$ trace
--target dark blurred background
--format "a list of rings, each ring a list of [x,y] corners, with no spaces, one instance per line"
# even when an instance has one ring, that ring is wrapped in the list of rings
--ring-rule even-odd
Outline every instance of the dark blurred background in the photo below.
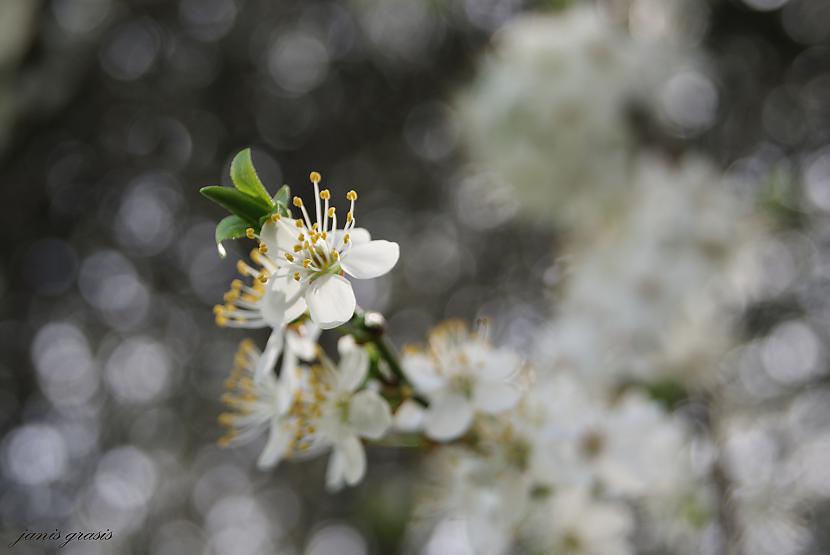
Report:
[[[246,0],[0,0],[0,418],[2,473],[0,517],[4,531],[111,528],[116,542],[64,548],[66,553],[240,553],[381,554],[402,552],[418,460],[395,450],[371,450],[370,480],[335,496],[323,494],[323,461],[283,466],[271,475],[253,471],[256,447],[226,451],[214,446],[220,389],[241,334],[214,328],[211,310],[233,277],[235,260],[251,245],[233,243],[225,260],[217,255],[212,230],[223,212],[198,195],[199,186],[228,183],[229,159],[241,148],[252,145],[257,168],[272,193],[284,182],[305,195],[309,170],[318,170],[338,200],[350,187],[359,190],[358,220],[377,236],[401,242],[402,260],[388,277],[358,286],[358,303],[386,314],[396,344],[420,340],[429,326],[446,317],[496,316],[498,335],[519,348],[548,311],[538,300],[556,256],[555,232],[527,223],[510,203],[461,180],[465,155],[451,99],[469,81],[493,33],[521,11],[553,11],[565,3],[510,0],[356,0],[349,2]],[[769,188],[770,205],[788,239],[808,246],[816,266],[827,267],[830,241],[830,4],[824,0],[714,0],[698,3],[706,28],[702,45],[712,66],[705,79],[718,99],[711,118],[678,128],[659,124],[647,111],[632,107],[630,118],[643,142],[670,154],[690,150],[705,151],[726,168],[778,178]],[[830,323],[826,272],[813,272],[779,297],[750,308],[748,336],[810,309],[819,322]],[[612,13],[626,2],[599,2]],[[19,545],[15,552],[36,552],[37,546]]]

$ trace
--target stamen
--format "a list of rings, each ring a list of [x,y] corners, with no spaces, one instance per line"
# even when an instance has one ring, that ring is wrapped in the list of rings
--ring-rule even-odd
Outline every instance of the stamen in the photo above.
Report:
[[[331,196],[330,192],[327,188],[319,193],[319,197],[324,200],[329,200]]]
[[[249,239],[254,239],[255,235],[255,232],[253,228],[250,227],[246,229],[246,237]]]
[[[268,250],[268,248],[266,244],[264,243],[260,243],[259,248],[259,252],[262,254],[267,254]]]
[[[352,190],[350,190],[346,195],[346,199],[353,202],[357,200],[357,195],[356,191]]]
[[[294,256],[290,253],[286,252],[285,255],[286,260],[287,260],[290,262],[294,262]]]
[[[293,276],[295,280],[299,282],[301,278],[300,279],[300,274],[299,272],[295,272]]]

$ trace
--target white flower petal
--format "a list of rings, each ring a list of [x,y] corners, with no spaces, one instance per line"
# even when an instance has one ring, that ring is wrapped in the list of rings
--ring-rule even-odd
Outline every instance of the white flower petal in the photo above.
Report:
[[[356,300],[350,283],[343,277],[336,275],[326,275],[312,282],[305,296],[312,320],[323,329],[330,329],[338,326],[346,322],[353,316],[356,304]]]
[[[261,383],[269,374],[273,374],[274,367],[283,347],[283,329],[279,328],[274,328],[270,335],[263,352],[259,358],[255,370],[255,381]]]
[[[346,273],[358,279],[369,279],[378,277],[387,273],[394,267],[399,258],[399,247],[397,243],[383,240],[375,240],[360,244],[355,244],[342,255],[340,265]]]
[[[294,219],[288,218],[282,218],[282,223],[275,223],[268,221],[263,225],[259,234],[260,238],[266,245],[270,252],[277,253],[282,249],[290,251],[293,245],[297,243],[296,238],[296,234],[292,232],[296,228]]]
[[[369,356],[364,348],[356,346],[354,348],[341,353],[341,359],[339,364],[338,385],[338,390],[351,392],[356,390],[364,381],[369,369]]]
[[[505,411],[515,406],[520,397],[520,390],[515,385],[503,382],[489,381],[478,381],[474,386],[473,397],[473,404],[481,411],[493,414]]]
[[[330,459],[326,477],[327,487],[331,490],[339,489],[343,484],[354,485],[362,479],[366,470],[366,459],[363,445],[355,435],[347,435],[334,444],[332,455]]]
[[[425,432],[428,437],[440,441],[448,441],[459,437],[465,433],[472,423],[474,415],[473,406],[467,399],[454,393],[444,392],[435,397],[428,408],[424,424]]]
[[[275,466],[283,457],[293,437],[283,429],[279,417],[275,416],[272,420],[270,428],[269,437],[263,450],[257,462],[258,469],[266,469]]]
[[[349,410],[349,425],[354,432],[363,437],[375,440],[380,439],[384,435],[391,425],[392,419],[388,404],[377,392],[369,390],[362,390],[352,397]]]
[[[282,327],[297,318],[305,312],[306,306],[302,296],[297,296],[301,286],[294,280],[284,277],[274,277],[269,281],[260,305],[262,316],[266,323],[273,328]],[[294,297],[298,298],[291,306],[286,303]]]
[[[425,409],[418,403],[411,400],[405,400],[398,408],[394,416],[394,425],[395,429],[405,432],[414,432],[421,429],[425,415]]]
[[[406,377],[415,388],[420,392],[428,394],[443,388],[446,384],[445,378],[438,374],[432,361],[429,357],[420,353],[408,353],[403,358],[401,362],[402,369]]]
[[[371,236],[368,230],[364,228],[354,228],[349,231],[350,241],[353,246],[356,245],[369,242],[371,240]],[[332,239],[334,245],[340,244],[341,240],[345,233],[342,229],[334,231]]]

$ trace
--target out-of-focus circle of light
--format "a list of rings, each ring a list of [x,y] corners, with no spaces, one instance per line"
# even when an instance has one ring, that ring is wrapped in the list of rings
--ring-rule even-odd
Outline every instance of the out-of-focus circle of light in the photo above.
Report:
[[[155,534],[150,545],[150,554],[155,555],[177,555],[202,553],[204,544],[204,532],[200,527],[191,521],[177,520],[162,525]]]
[[[816,155],[812,159],[808,164],[804,173],[804,179],[808,197],[812,203],[822,210],[830,212],[830,147],[826,147]]]
[[[499,227],[515,216],[520,207],[511,188],[502,182],[495,176],[491,174],[476,174],[464,178],[457,189],[456,198],[456,212],[460,220],[471,229],[482,231]]]
[[[244,494],[251,490],[251,486],[248,477],[239,467],[229,464],[222,464],[207,469],[197,481],[193,489],[193,504],[200,513],[206,516],[221,497],[233,494]],[[204,448],[205,454],[205,460],[211,460],[216,457],[216,446],[209,446]]]
[[[100,312],[108,323],[113,327],[120,330],[131,329],[142,322],[149,308],[150,293],[139,279],[131,262],[119,252],[112,250],[100,250],[84,259],[79,274],[78,285],[84,299]]]
[[[780,8],[790,0],[742,0],[746,5],[756,10],[761,11],[771,11]]]
[[[99,461],[94,480],[94,494],[91,500],[89,516],[91,522],[117,529],[123,534],[141,526],[147,511],[149,502],[153,497],[159,478],[155,463],[146,453],[132,446],[116,448],[106,453]]]
[[[374,52],[382,58],[392,62],[401,62],[417,63],[423,61],[428,49],[443,31],[442,22],[434,16],[427,4],[420,2],[411,2],[407,0],[387,0],[380,2],[373,2],[363,15],[363,25],[375,48]]]
[[[329,55],[324,44],[315,37],[307,33],[293,31],[277,35],[275,40],[268,53],[267,64],[271,75],[276,83],[289,93],[302,94],[310,91],[323,82],[327,75],[329,63]]]
[[[521,6],[520,0],[464,0],[464,9],[467,19],[473,25],[482,29],[489,30],[495,30],[508,20],[514,14],[518,12]]]
[[[72,285],[77,269],[77,259],[74,249],[67,243],[59,239],[44,239],[34,243],[29,249],[23,266],[27,280],[36,293],[46,295],[58,295],[65,292]]]
[[[98,389],[99,383],[96,368],[86,336],[74,325],[67,323],[50,323],[41,328],[37,333],[32,344],[31,354],[42,391],[56,407],[71,407],[81,405],[89,401]]]
[[[761,359],[767,372],[777,381],[787,384],[793,384],[802,382],[812,377],[820,370],[819,363],[822,354],[821,343],[815,332],[802,321],[789,321],[778,325],[764,341],[761,352]]]
[[[157,399],[168,390],[172,377],[172,361],[165,345],[146,337],[134,337],[124,340],[111,354],[106,364],[106,378],[109,387],[118,398],[124,402],[145,403]]]
[[[818,44],[830,38],[830,26],[828,22],[830,18],[830,3],[825,0],[789,0],[782,11],[782,24],[788,35],[796,41],[805,44]]]
[[[122,198],[114,226],[115,235],[119,242],[132,251],[142,255],[151,255],[159,253],[167,247],[174,237],[176,231],[174,213],[180,201],[180,196],[177,190],[169,184],[171,178],[163,174],[151,174],[140,177],[133,181],[126,193]]]
[[[235,553],[240,555],[255,554],[272,551],[270,532],[274,523],[270,522],[255,499],[245,495],[236,495],[220,499],[211,509],[206,518],[206,527],[210,535],[210,542],[216,553]],[[280,529],[276,525],[274,529]]]
[[[458,141],[459,130],[455,117],[452,112],[445,104],[438,102],[431,102],[418,105],[411,110],[407,116],[404,127],[404,136],[410,148],[419,156],[425,159],[434,161],[442,159],[451,154]]]
[[[227,33],[232,27],[238,10],[233,0],[181,0],[179,7],[179,12],[189,31],[199,39],[207,41],[216,41]]]
[[[718,93],[710,79],[699,72],[690,70],[679,73],[671,78],[662,88],[659,98],[659,108],[661,117],[681,135],[698,133],[710,127],[714,121],[718,105]]]
[[[49,4],[53,14],[59,26],[67,32],[75,34],[87,34],[97,29],[108,17],[111,7],[111,0],[85,0],[81,2],[74,0],[55,0]]]
[[[124,81],[134,81],[145,75],[154,65],[161,49],[161,37],[156,25],[151,19],[141,19],[128,22],[117,28],[102,49],[99,56],[103,69],[113,78]]]
[[[368,553],[366,543],[362,535],[356,530],[350,526],[338,524],[332,524],[324,527],[316,531],[309,541],[305,551],[305,555],[365,555]]]
[[[51,482],[61,477],[67,469],[67,451],[64,439],[60,433],[54,427],[44,424],[27,424],[11,432],[5,443],[4,455],[3,459],[5,474],[14,481],[26,485],[38,485]]]

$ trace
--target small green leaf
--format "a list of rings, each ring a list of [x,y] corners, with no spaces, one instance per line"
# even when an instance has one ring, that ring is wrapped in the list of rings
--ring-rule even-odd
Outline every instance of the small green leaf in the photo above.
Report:
[[[237,190],[226,187],[216,186],[210,186],[200,189],[200,193],[209,199],[219,204],[232,213],[247,221],[251,226],[258,227],[260,218],[265,215],[269,214],[272,210],[272,206],[266,203],[257,197],[252,197]]]
[[[215,238],[220,256],[224,258],[227,253],[222,245],[222,241],[240,238],[246,236],[246,231],[250,224],[245,220],[235,215],[231,215],[224,218],[216,225]]]
[[[283,205],[287,207],[288,203],[290,199],[290,189],[288,185],[283,185],[276,193],[273,198],[274,203],[278,205]]]
[[[246,148],[238,153],[233,159],[230,170],[231,178],[236,189],[247,195],[263,201],[270,206],[274,204],[266,189],[257,174],[253,165],[250,148]]]
[[[251,226],[247,221],[235,215],[231,215],[224,218],[217,224],[215,236],[217,243],[227,240],[240,238],[246,236],[246,229]]]

